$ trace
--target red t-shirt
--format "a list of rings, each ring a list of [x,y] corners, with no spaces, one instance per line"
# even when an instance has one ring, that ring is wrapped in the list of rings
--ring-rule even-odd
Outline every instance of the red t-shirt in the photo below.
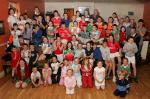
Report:
[[[59,27],[61,22],[61,18],[59,17],[54,17],[51,19],[54,25],[54,26]]]
[[[62,50],[58,48],[62,46],[62,45],[61,43],[58,47],[57,45],[57,49],[53,52],[58,55],[63,53],[63,50]]]
[[[122,42],[126,41],[125,32],[120,32],[120,41]]]
[[[58,27],[57,32],[61,38],[62,39],[66,39],[67,41],[71,41],[72,40],[71,33],[68,28],[59,28]]]
[[[118,51],[120,47],[119,43],[117,42],[113,42],[115,43],[108,41],[108,43],[107,44],[110,50],[110,53],[113,53],[118,52]]]
[[[89,24],[85,21],[82,21],[82,19],[79,23],[79,27],[82,31],[83,30],[83,26],[87,26]]]
[[[100,34],[100,38],[105,38],[107,33],[106,32],[106,31],[103,27]]]

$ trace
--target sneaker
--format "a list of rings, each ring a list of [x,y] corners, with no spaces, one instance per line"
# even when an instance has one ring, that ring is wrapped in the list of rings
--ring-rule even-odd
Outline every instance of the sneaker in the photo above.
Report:
[[[113,80],[113,82],[116,82],[116,77],[114,75]]]

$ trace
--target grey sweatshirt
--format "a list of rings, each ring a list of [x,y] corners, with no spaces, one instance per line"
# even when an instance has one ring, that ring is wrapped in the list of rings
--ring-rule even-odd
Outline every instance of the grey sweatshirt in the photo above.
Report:
[[[135,56],[135,52],[136,54],[138,50],[136,43],[130,44],[131,43],[126,43],[123,48],[123,52],[124,52],[126,56],[130,57]]]

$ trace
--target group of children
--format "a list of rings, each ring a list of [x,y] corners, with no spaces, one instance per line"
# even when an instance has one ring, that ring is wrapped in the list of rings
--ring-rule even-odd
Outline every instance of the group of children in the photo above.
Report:
[[[136,62],[140,56],[140,52],[144,36],[146,32],[144,25],[144,21],[140,19],[137,26],[135,25],[136,23],[134,19],[130,19],[128,16],[124,18],[119,18],[115,12],[108,19],[106,22],[99,14],[97,9],[94,10],[94,14],[92,15],[89,14],[88,10],[84,11],[82,16],[79,11],[76,11],[76,15],[75,15],[69,20],[66,13],[63,14],[63,17],[60,16],[57,10],[55,10],[52,17],[48,15],[42,16],[38,8],[35,8],[35,12],[32,19],[29,18],[26,13],[22,15],[21,14],[18,20],[14,15],[16,13],[12,7],[9,11],[9,15],[8,20],[11,34],[9,40],[9,47],[11,47],[11,58],[12,76],[16,83],[16,88],[25,88],[32,81],[32,87],[37,87],[41,85],[45,86],[57,83],[66,87],[66,94],[74,94],[74,90],[76,86],[86,88],[91,88],[95,85],[96,89],[105,89],[105,81],[110,79],[111,70],[113,75],[112,79],[117,85],[114,95],[123,97],[127,94],[129,87],[129,78],[132,77],[135,82],[138,82],[137,78],[136,67]],[[133,69],[133,77],[131,74],[131,66]]]

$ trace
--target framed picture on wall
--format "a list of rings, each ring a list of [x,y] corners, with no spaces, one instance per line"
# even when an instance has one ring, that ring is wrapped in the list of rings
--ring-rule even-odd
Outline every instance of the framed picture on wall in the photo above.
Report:
[[[0,21],[0,35],[3,35],[4,33],[4,22],[2,21]]]
[[[71,20],[71,19],[74,14],[74,8],[64,8],[64,13],[67,14],[69,19]]]
[[[89,12],[89,7],[85,6],[86,7],[78,7],[78,12],[79,10],[81,14],[83,14],[85,9],[86,10]]]

